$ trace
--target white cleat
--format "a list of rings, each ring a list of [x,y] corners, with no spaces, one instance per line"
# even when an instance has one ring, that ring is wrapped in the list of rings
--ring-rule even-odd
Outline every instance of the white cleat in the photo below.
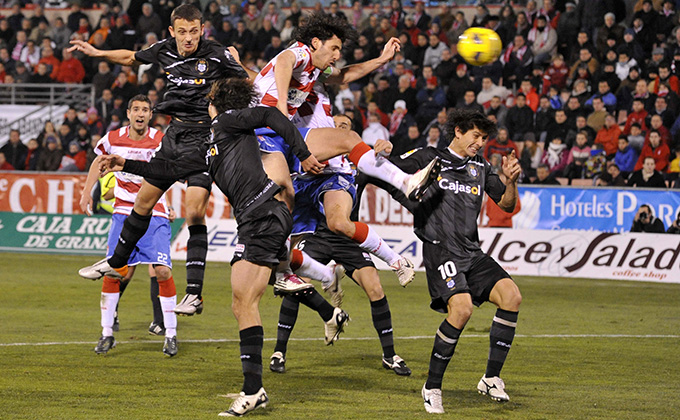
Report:
[[[423,398],[424,404],[425,409],[428,413],[441,414],[445,413],[442,402],[442,394],[441,389],[433,388],[435,389],[426,389],[424,384],[421,393]]]
[[[342,309],[335,307],[333,315],[331,319],[325,323],[325,345],[331,345],[337,340],[340,333],[344,331],[344,327],[350,320],[350,316]]]
[[[124,278],[110,266],[106,257],[92,265],[80,269],[78,273],[81,277],[92,280],[97,280],[105,276],[119,279]]]
[[[397,262],[390,267],[397,275],[399,282],[402,287],[406,287],[410,283],[412,282],[415,277],[415,271],[413,263],[408,259],[402,256]]]
[[[239,396],[236,398],[228,410],[220,413],[219,416],[226,417],[240,417],[257,408],[265,408],[269,400],[264,388],[260,388],[256,394],[250,395],[245,395],[244,392],[240,392]]]
[[[441,170],[441,160],[439,157],[435,157],[427,166],[414,174],[410,177],[407,184],[406,195],[410,200],[416,201],[420,200],[428,188],[438,177]]]
[[[203,301],[201,297],[197,295],[193,294],[187,294],[174,309],[174,312],[178,315],[188,316],[192,316],[195,314],[201,314],[203,310]]]
[[[328,286],[324,285],[323,288],[325,292],[329,294],[331,305],[335,307],[341,307],[343,301],[344,293],[340,285],[340,280],[344,277],[345,273],[345,268],[340,264],[335,264],[333,268],[334,275],[333,280]]]
[[[478,384],[477,388],[479,393],[484,395],[488,395],[491,399],[495,401],[504,402],[509,401],[509,397],[505,390],[505,385],[503,380],[499,377],[494,377],[488,378],[483,376]]]
[[[288,294],[292,294],[304,291],[313,288],[313,285],[304,281],[298,276],[294,274],[290,273],[291,274],[278,275],[274,285],[274,294],[278,296],[283,296]]]

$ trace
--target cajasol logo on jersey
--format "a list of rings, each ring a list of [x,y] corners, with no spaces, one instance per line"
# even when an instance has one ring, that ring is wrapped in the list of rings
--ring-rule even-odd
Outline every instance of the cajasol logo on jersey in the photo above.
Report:
[[[438,182],[439,187],[444,190],[448,190],[452,191],[456,194],[460,193],[464,193],[473,195],[480,196],[482,190],[480,184],[472,186],[460,183],[457,179],[454,181],[441,177]]]
[[[180,76],[175,76],[168,72],[166,72],[166,76],[169,81],[174,84],[179,86],[184,84],[193,85],[201,85],[206,83],[206,79],[190,79],[184,78]]]

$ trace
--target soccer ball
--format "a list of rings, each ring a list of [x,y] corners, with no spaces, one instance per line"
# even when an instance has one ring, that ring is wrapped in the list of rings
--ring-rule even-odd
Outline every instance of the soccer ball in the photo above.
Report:
[[[457,45],[458,53],[471,65],[481,66],[489,63],[495,60],[500,54],[502,50],[502,43],[498,34],[494,31],[490,29],[477,27],[473,27],[466,30],[460,37]]]

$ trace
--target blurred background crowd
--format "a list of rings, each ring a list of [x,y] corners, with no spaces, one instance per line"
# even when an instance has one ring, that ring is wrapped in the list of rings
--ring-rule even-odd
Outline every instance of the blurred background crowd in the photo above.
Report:
[[[204,11],[205,37],[238,48],[243,64],[257,71],[287,46],[297,25],[303,24],[308,13],[323,12],[348,20],[360,34],[356,42],[345,43],[340,67],[376,58],[391,36],[401,39],[401,50],[393,61],[366,77],[331,91],[335,112],[350,115],[354,128],[369,145],[382,138],[394,143],[393,154],[401,154],[419,146],[447,147],[444,123],[447,109],[458,107],[480,110],[498,123],[499,134],[487,142],[483,155],[498,169],[502,156],[514,151],[520,157],[525,183],[597,185],[680,188],[680,79],[680,21],[676,9],[680,0],[604,0],[473,2],[469,5],[389,2],[318,3],[314,4],[224,0],[196,3]],[[39,137],[27,139],[17,130],[11,131],[9,141],[0,150],[0,170],[84,171],[94,157],[92,150],[103,133],[125,125],[127,101],[137,93],[147,94],[154,104],[164,95],[167,81],[157,66],[123,67],[67,51],[70,39],[84,39],[100,49],[142,49],[168,36],[169,16],[176,3],[166,0],[148,2],[132,1],[126,9],[119,3],[87,2],[81,6],[99,8],[96,22],[77,3],[53,13],[50,21],[41,5],[14,3],[0,21],[0,87],[16,83],[30,90],[31,84],[82,83],[93,84],[96,101],[86,109],[70,108],[59,127],[48,121]],[[467,27],[487,27],[498,32],[505,48],[497,61],[481,67],[469,66],[457,53],[457,38]],[[168,123],[167,116],[155,115],[153,124],[162,130]]]

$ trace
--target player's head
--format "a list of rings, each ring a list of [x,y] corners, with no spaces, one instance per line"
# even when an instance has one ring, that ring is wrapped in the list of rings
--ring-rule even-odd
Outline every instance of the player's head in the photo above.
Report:
[[[336,129],[337,128],[345,130],[350,131],[352,127],[352,120],[348,115],[344,114],[336,114],[333,118]]]
[[[310,16],[306,23],[299,26],[295,31],[293,35],[294,39],[310,47],[312,51],[312,64],[319,69],[325,69],[339,59],[341,55],[342,44],[348,40],[352,40],[357,38],[357,32],[347,21],[330,15],[315,13]]]
[[[187,56],[193,54],[197,48],[204,31],[203,20],[203,15],[197,7],[191,4],[184,4],[174,9],[171,15],[171,24],[169,28],[170,35],[174,37],[176,41],[178,52],[183,56]]]
[[[218,80],[214,82],[208,95],[207,96],[211,104],[217,111],[220,114],[228,110],[245,109],[255,102],[257,98],[257,92],[250,79],[232,78]]]
[[[151,103],[146,95],[139,94],[128,100],[127,117],[130,123],[130,127],[139,134],[144,134],[147,130],[152,116]]]
[[[464,157],[473,157],[483,147],[484,143],[488,138],[496,135],[497,128],[495,123],[490,120],[480,112],[461,109],[452,109],[447,116],[447,120],[444,131],[447,133],[451,145],[450,147],[460,155]]]

